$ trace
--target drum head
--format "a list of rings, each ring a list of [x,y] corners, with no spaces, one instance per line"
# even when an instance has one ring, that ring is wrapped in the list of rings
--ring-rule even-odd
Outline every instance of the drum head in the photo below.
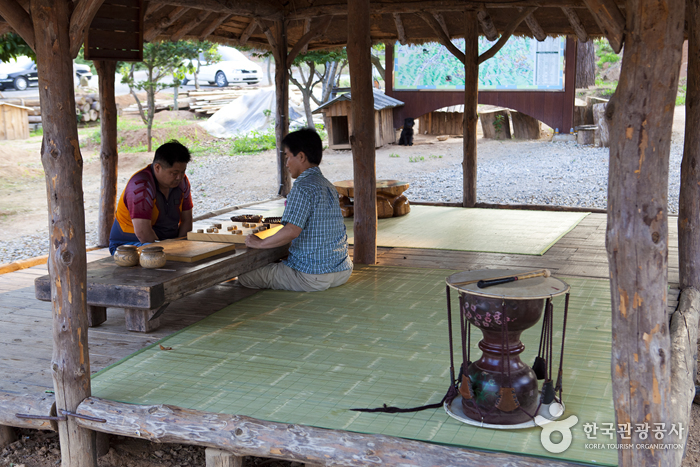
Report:
[[[540,276],[482,288],[477,287],[478,280],[486,280],[497,278],[514,276],[540,270],[515,268],[513,269],[489,269],[462,271],[451,275],[446,278],[447,285],[457,290],[461,293],[492,298],[519,299],[523,300],[553,297],[567,293],[570,288],[568,284],[558,278]]]

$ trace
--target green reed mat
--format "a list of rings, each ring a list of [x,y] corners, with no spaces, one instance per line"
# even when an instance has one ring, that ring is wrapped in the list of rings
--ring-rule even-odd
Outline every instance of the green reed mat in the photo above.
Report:
[[[583,424],[615,423],[610,376],[610,294],[608,281],[575,279],[567,280],[572,287],[564,371],[565,417],[576,415],[579,421],[572,429],[574,443],[562,454],[550,454],[540,445],[540,427],[521,430],[495,430],[470,426],[449,417],[442,408],[403,414],[359,413],[347,409],[377,407],[386,404],[405,408],[439,402],[449,386],[449,351],[444,278],[454,271],[365,266],[356,268],[347,284],[324,292],[304,293],[265,290],[234,304],[98,373],[92,380],[92,394],[97,397],[137,404],[168,404],[205,411],[244,415],[271,421],[401,437],[448,445],[556,458],[600,465],[617,465],[617,451],[585,448],[585,443],[615,443],[598,431],[596,440],[586,440]],[[537,352],[540,323],[523,334],[523,360],[531,365]],[[563,300],[555,299],[555,355],[559,354]],[[474,328],[472,358],[481,353],[476,348],[481,332]],[[452,293],[453,311],[457,311],[457,297]],[[455,333],[456,353],[462,352]],[[459,329],[458,316],[454,316],[455,329]]]
[[[377,246],[440,249],[517,254],[542,255],[558,240],[576,226],[589,213],[513,210],[423,206],[413,205],[410,213],[404,216],[378,220]],[[348,232],[349,242],[353,244],[353,218],[346,218],[345,222]]]

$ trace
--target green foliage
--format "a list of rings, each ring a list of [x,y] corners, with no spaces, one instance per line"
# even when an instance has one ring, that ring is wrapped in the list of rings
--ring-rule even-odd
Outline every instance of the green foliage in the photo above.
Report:
[[[684,84],[679,86],[675,104],[676,106],[685,105],[686,101],[687,88],[687,84]]]
[[[23,56],[27,56],[36,62],[36,57],[35,53],[17,33],[7,33],[0,36],[0,61],[5,62],[13,58]]]
[[[253,154],[267,150],[276,148],[276,137],[273,130],[267,130],[269,131],[261,132],[253,131],[249,134],[235,139],[231,151],[233,155],[238,155]]]
[[[429,159],[440,159],[444,156],[440,155],[429,155]]]
[[[409,162],[418,162],[423,161],[425,160],[424,156],[409,156]]]
[[[43,136],[43,127],[38,127],[34,130],[30,131],[30,137],[41,136]]]
[[[499,114],[500,115],[496,115],[493,124],[494,127],[496,132],[500,132],[503,129],[505,118],[504,116]]]
[[[324,65],[328,62],[333,62],[347,60],[347,53],[345,48],[331,51],[327,50],[316,50],[298,54],[293,62],[293,65],[298,66],[304,64],[313,63],[317,65]]]
[[[400,155],[395,153],[393,153],[389,155],[389,157],[394,158],[400,158]]]
[[[598,67],[600,67],[605,63],[615,63],[620,61],[621,57],[614,52],[607,39],[598,39],[594,41],[596,56],[599,58],[597,64]]]

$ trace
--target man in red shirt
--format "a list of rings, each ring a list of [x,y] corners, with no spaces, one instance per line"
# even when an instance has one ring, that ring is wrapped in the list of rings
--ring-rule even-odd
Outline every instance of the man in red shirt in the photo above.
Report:
[[[161,240],[185,236],[192,228],[192,202],[190,184],[185,172],[190,158],[189,150],[176,140],[171,140],[157,148],[153,163],[132,176],[122,194],[117,205],[116,216],[110,235],[110,253],[114,254],[117,247],[124,244],[141,245]]]

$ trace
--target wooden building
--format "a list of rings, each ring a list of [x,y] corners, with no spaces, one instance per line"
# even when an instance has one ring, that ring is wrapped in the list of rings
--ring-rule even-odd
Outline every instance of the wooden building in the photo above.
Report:
[[[28,114],[32,109],[22,106],[0,102],[0,140],[12,140],[29,138],[29,129]]]
[[[352,124],[351,93],[345,93],[323,104],[313,111],[313,113],[323,113],[324,119],[327,123],[327,131],[329,139],[329,148],[334,149],[351,149],[350,135],[354,133]],[[375,149],[396,142],[396,133],[394,126],[393,108],[404,106],[403,102],[386,95],[381,91],[373,89],[374,101],[375,143]]]
[[[455,105],[438,109],[419,116],[418,124],[421,134],[436,135],[456,135],[461,136],[463,133],[464,105]]]

